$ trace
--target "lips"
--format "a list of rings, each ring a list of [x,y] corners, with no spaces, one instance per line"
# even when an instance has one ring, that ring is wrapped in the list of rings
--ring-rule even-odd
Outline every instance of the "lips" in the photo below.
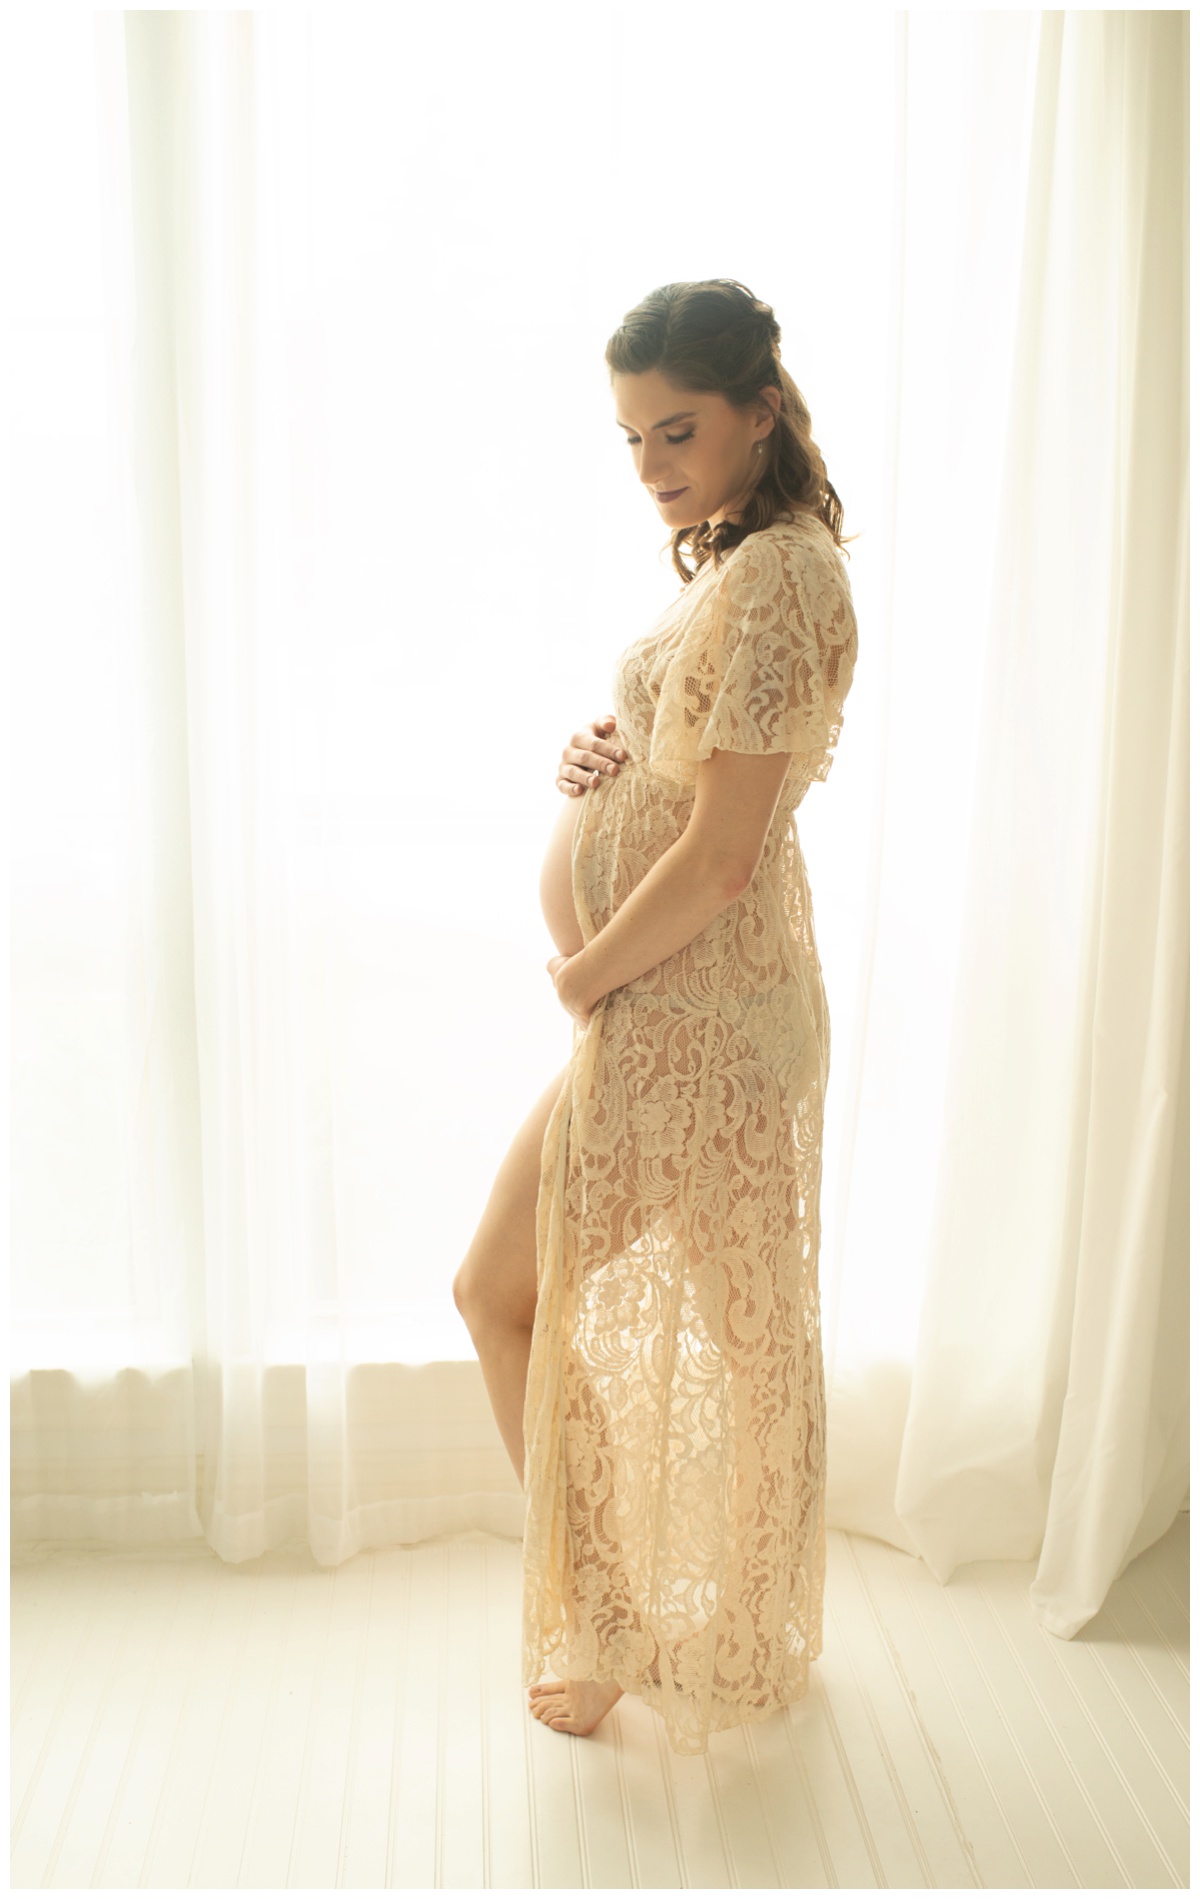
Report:
[[[661,502],[665,502],[673,500],[686,491],[682,486],[680,489],[672,491],[654,491],[654,498]]]

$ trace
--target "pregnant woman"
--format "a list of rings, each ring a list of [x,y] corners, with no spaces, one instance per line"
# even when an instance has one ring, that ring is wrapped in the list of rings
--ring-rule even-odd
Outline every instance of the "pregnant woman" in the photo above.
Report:
[[[523,1662],[532,1713],[556,1730],[590,1734],[623,1692],[638,1695],[661,1715],[673,1750],[701,1754],[712,1731],[761,1719],[805,1694],[821,1644],[824,1573],[825,1399],[817,1276],[822,1127],[831,1035],[808,882],[793,815],[811,782],[827,777],[857,654],[857,628],[842,550],[842,507],[811,433],[809,410],[779,358],[780,327],[770,308],[732,279],[662,286],[628,314],[605,349],[611,388],[636,475],[668,525],[681,594],[616,660],[613,715],[574,735],[557,780],[567,798],[542,873],[542,905],[558,953],[547,966],[573,1026],[573,1052],[516,1135],[454,1288],[525,1496]]]

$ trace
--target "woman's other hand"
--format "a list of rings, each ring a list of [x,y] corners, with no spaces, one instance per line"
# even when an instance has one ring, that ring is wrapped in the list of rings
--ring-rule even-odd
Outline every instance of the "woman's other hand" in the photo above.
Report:
[[[592,722],[592,726],[575,732],[563,752],[556,779],[557,787],[567,796],[577,796],[597,782],[600,774],[615,775],[627,755],[615,736],[615,714]]]
[[[582,1027],[586,1027],[597,999],[588,992],[585,974],[582,967],[582,952],[570,957],[558,955],[551,958],[546,966],[552,978],[559,1000],[567,1011]]]

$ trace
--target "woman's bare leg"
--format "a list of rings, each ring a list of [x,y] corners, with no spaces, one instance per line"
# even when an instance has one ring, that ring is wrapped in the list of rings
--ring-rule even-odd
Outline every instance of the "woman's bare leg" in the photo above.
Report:
[[[520,1482],[524,1483],[524,1406],[537,1293],[536,1209],[546,1128],[567,1076],[565,1068],[548,1086],[517,1133],[497,1175],[478,1229],[453,1284],[454,1296],[476,1348],[498,1426]],[[590,1733],[623,1692],[615,1683],[557,1681],[535,1684],[528,1693],[531,1710],[546,1724],[577,1735]]]
[[[477,1231],[452,1285],[455,1301],[476,1347],[497,1424],[519,1480],[524,1483],[523,1413],[537,1292],[536,1209],[545,1132],[567,1074],[564,1068],[546,1088],[517,1133],[499,1169]]]

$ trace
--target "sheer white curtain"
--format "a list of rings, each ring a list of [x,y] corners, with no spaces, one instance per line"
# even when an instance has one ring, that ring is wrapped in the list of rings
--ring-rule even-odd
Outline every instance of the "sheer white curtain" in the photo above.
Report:
[[[824,1284],[830,1287],[830,1519],[918,1552],[943,1581],[967,1559],[1039,1557],[1030,1603],[1046,1628],[1070,1637],[1099,1609],[1112,1579],[1171,1523],[1188,1489],[1188,751],[1186,333],[1187,14],[1053,11],[1037,16],[910,14],[899,44],[891,427],[893,558],[863,974],[853,1019],[842,1027],[844,1099]]]
[[[608,706],[615,656],[676,591],[657,515],[634,483],[603,373],[603,341],[621,314],[656,281],[732,271],[762,284],[779,246],[770,202],[746,216],[735,176],[716,182],[717,235],[667,229],[646,183],[646,102],[678,70],[673,31],[647,32],[632,7],[524,10],[563,76],[548,89],[506,15],[479,11],[466,38],[451,15],[376,12],[132,13],[81,21],[64,66],[57,23],[23,19],[24,134],[56,153],[28,244],[59,270],[49,285],[27,273],[18,332],[43,348],[22,437],[39,557],[22,565],[24,691],[15,770],[34,790],[19,824],[14,1014],[20,1026],[13,1407],[16,1535],[203,1536],[233,1561],[293,1535],[330,1563],[368,1544],[475,1525],[520,1534],[522,1504],[450,1286],[505,1148],[571,1045],[545,966],[551,947],[536,903],[541,856],[560,807],[554,767],[569,732]],[[806,307],[803,272],[775,296],[813,370],[807,392],[847,465],[870,460],[874,315],[865,295]],[[890,35],[867,52],[836,24],[801,44],[862,96],[825,100],[813,134],[867,148],[892,73]],[[887,195],[860,166],[857,235],[875,255],[886,234]],[[49,416],[55,385],[74,350],[91,412]],[[86,468],[63,518],[51,424]],[[814,244],[840,257],[842,207],[831,197],[810,220]],[[623,50],[636,28],[646,76],[630,87]],[[699,41],[685,73],[694,89],[712,84]],[[67,743],[57,700],[81,700]]]
[[[471,1526],[520,1535],[521,1504],[449,1286],[511,1133],[570,1049],[535,896],[559,750],[573,727],[608,709],[613,659],[675,589],[611,413],[600,353],[623,309],[671,278],[736,275],[772,301],[846,511],[863,647],[836,774],[801,811],[834,1026],[821,1256],[830,1394],[830,1519],[919,1551],[941,1576],[973,1555],[1041,1555],[1036,1612],[1069,1634],[1185,1494],[1186,952],[1183,335],[1186,15],[1012,14],[770,19],[789,109],[713,84],[724,11],[698,5],[688,39],[627,7],[524,10],[559,83],[526,64],[511,18],[338,12],[99,15],[54,40],[26,22],[27,131],[53,150],[24,235],[33,255],[8,352],[25,363],[11,512],[18,593],[13,860],[14,1537],[204,1537],[230,1561],[298,1536],[327,1564],[365,1547]],[[719,155],[697,170],[695,126],[720,125]]]

